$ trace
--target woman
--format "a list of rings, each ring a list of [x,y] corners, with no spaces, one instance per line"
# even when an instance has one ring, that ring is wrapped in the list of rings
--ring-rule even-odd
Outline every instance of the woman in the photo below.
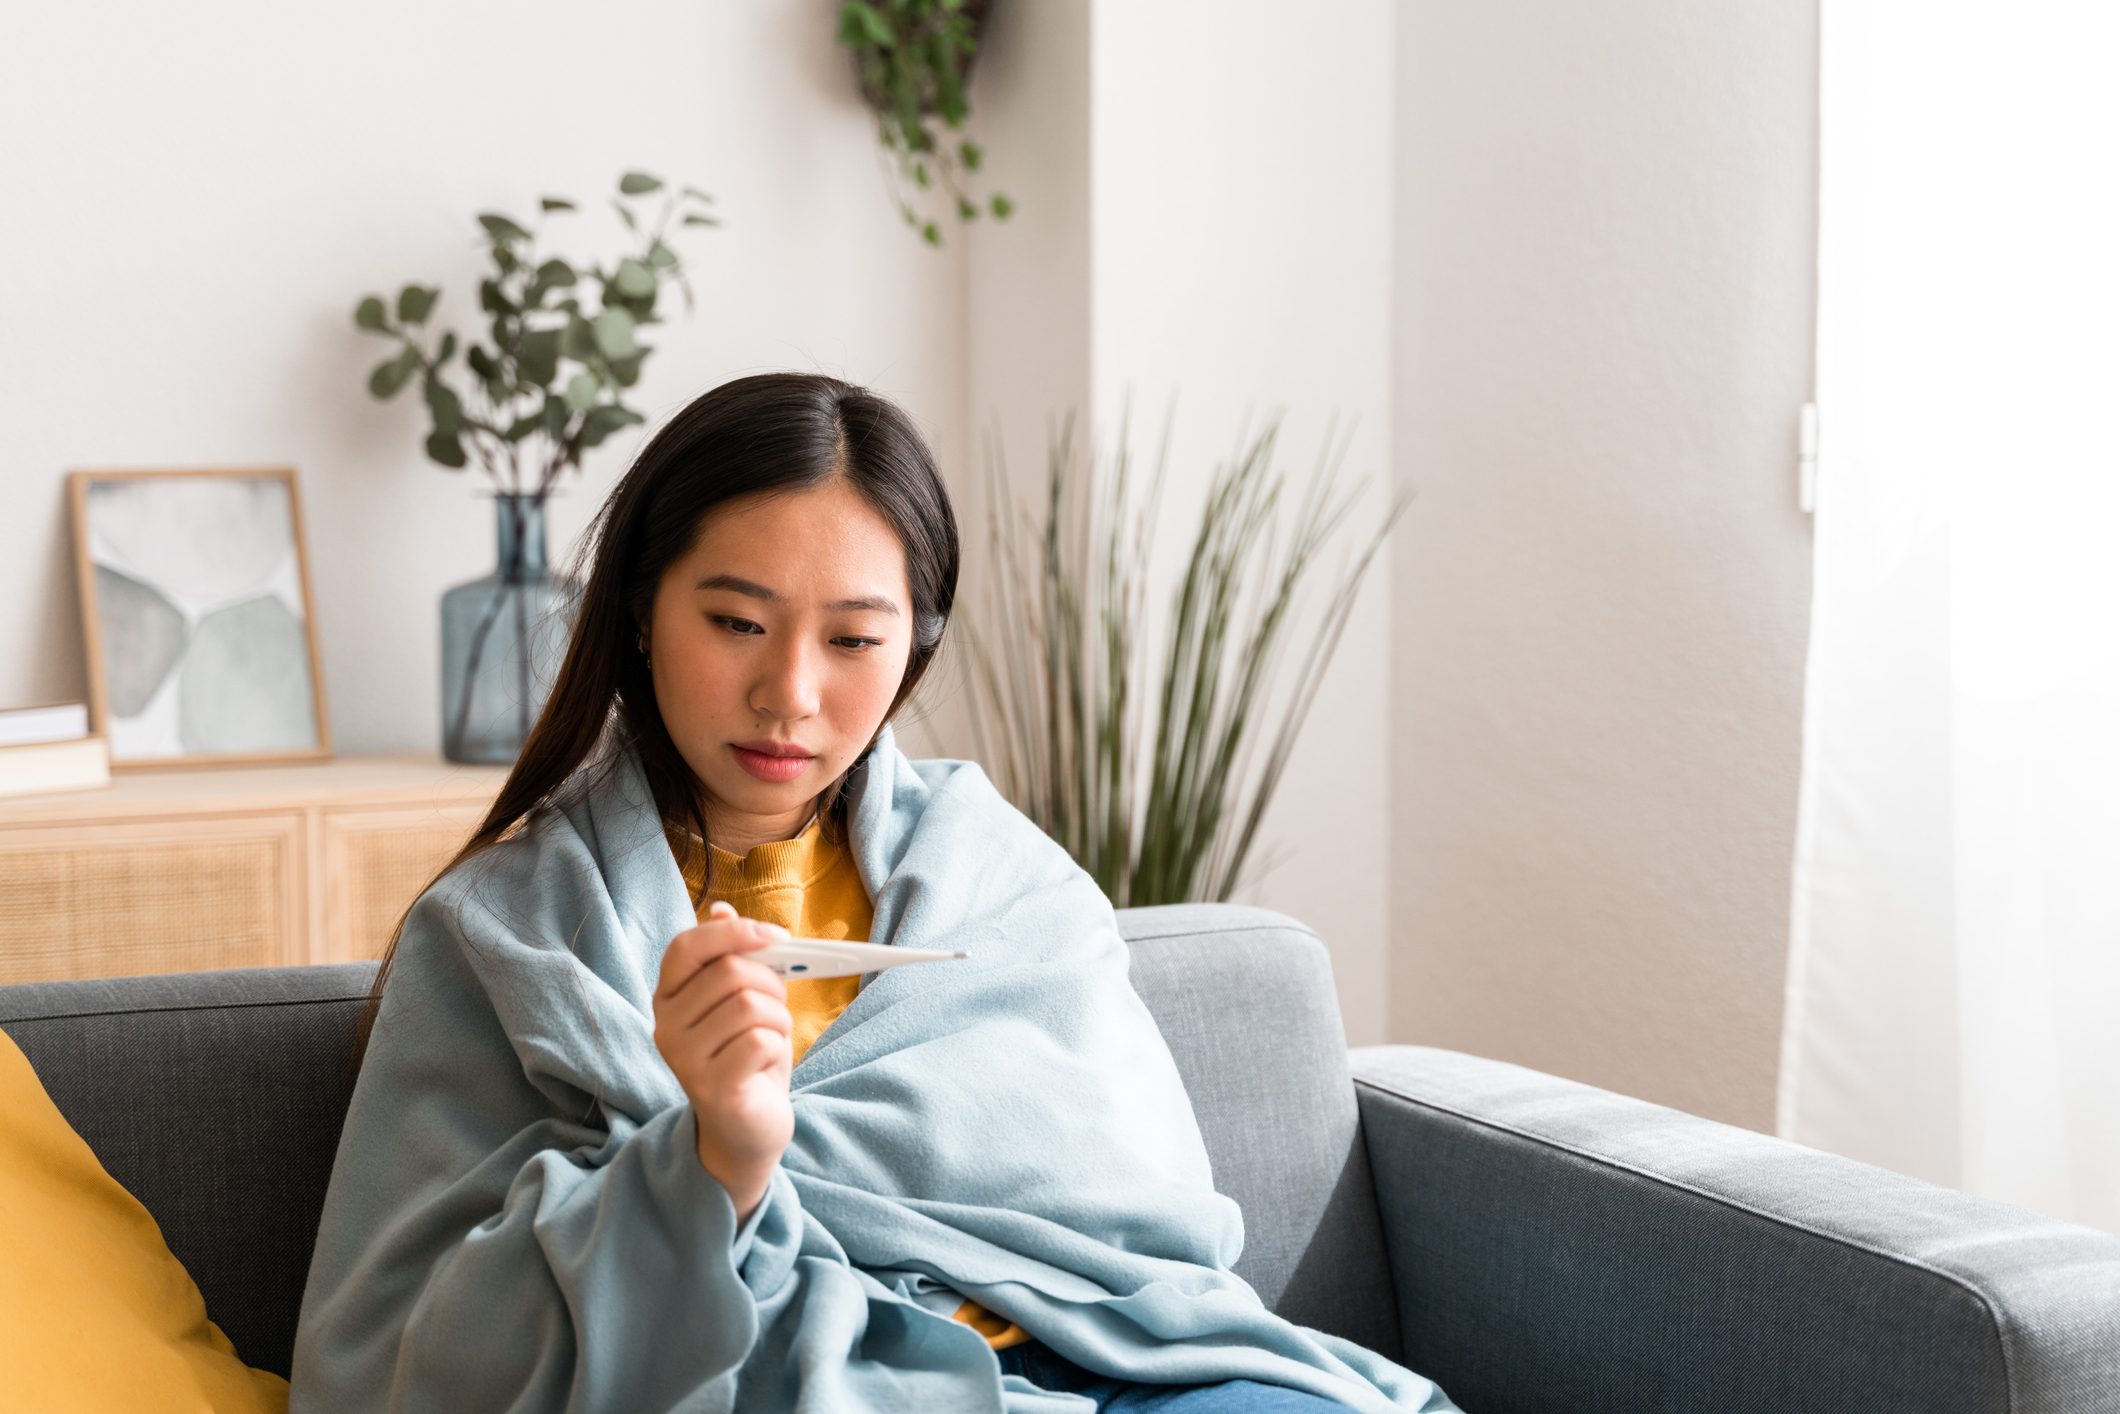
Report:
[[[1166,1046],[1130,984],[1109,900],[969,762],[907,760],[889,724],[934,661],[955,598],[956,522],[927,447],[903,413],[873,393],[821,375],[744,377],[705,393],[653,438],[602,508],[568,652],[547,705],[485,821],[403,918],[379,974],[297,1331],[293,1410],[1173,1410],[1455,1409],[1438,1388],[1355,1344],[1279,1321],[1229,1269],[1242,1247],[1241,1215],[1213,1186],[1199,1132]],[[843,979],[784,982],[748,954],[787,933],[965,950],[968,957]]]

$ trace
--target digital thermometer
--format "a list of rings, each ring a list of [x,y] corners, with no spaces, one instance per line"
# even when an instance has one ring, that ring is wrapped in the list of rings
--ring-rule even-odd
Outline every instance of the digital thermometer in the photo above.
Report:
[[[898,965],[968,957],[968,952],[906,948],[862,942],[796,937],[739,955],[762,962],[784,978],[799,979],[857,976]]]

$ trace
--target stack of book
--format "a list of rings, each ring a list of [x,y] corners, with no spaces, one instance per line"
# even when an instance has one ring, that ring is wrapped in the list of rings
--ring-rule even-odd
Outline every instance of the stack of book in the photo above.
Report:
[[[0,710],[0,797],[102,787],[110,784],[109,755],[106,736],[90,731],[86,704],[66,703]]]

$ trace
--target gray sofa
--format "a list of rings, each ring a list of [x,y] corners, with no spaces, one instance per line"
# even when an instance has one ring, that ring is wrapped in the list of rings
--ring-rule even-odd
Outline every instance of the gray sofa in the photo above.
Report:
[[[1470,1414],[1796,1414],[2120,1414],[2120,1239],[1494,1060],[1413,1045],[1346,1049],[1325,950],[1313,932],[1280,913],[1226,904],[1122,910],[1138,988],[1163,1029],[1193,1096],[1221,1188],[1242,1205],[1248,1234],[1239,1272],[1286,1318],[1364,1342],[1439,1382]],[[203,1291],[208,1310],[250,1364],[286,1372],[307,1261],[349,1088],[352,1029],[375,968],[369,963],[0,987],[0,1019],[106,1168],[145,1204]]]

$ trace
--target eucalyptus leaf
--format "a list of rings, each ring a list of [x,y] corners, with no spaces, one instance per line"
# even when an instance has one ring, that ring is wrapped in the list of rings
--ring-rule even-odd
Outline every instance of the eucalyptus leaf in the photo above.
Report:
[[[397,303],[397,317],[401,323],[417,325],[423,323],[431,311],[439,293],[437,288],[408,284],[400,292]]]
[[[600,356],[593,329],[587,320],[577,313],[571,315],[560,336],[560,351],[565,357],[585,363]]]
[[[564,394],[566,405],[577,412],[585,412],[594,406],[601,390],[601,381],[591,372],[584,370],[576,373],[567,384]]]
[[[625,173],[620,180],[619,189],[623,195],[640,195],[650,193],[662,188],[663,184],[660,179],[643,172],[634,171]]]
[[[497,213],[480,213],[477,218],[480,225],[497,241],[530,239],[530,233],[507,216]]]
[[[939,228],[932,220],[923,224],[921,232],[922,239],[931,246],[939,247],[941,243],[941,236]]]
[[[507,294],[499,282],[491,278],[483,279],[480,287],[481,309],[497,315],[507,315],[519,312],[519,308]]]
[[[563,211],[572,211],[577,209],[576,204],[569,200],[551,197],[543,197],[540,202],[541,208],[544,212]]]
[[[446,468],[462,470],[469,462],[459,435],[454,432],[444,432],[437,430],[426,439],[425,448],[429,457]]]
[[[709,204],[713,203],[714,199],[710,194],[690,186],[680,188],[683,194]]]
[[[719,220],[697,213],[688,213],[682,219],[682,224],[688,226],[718,226],[722,224]]]
[[[569,416],[568,406],[563,399],[548,394],[541,408],[542,426],[548,437],[556,442],[561,439]]]
[[[454,390],[431,376],[425,383],[425,396],[437,433],[455,437],[460,430],[462,419],[461,400]]]
[[[505,440],[510,443],[518,443],[542,427],[541,413],[525,414],[517,419],[504,433]]]
[[[379,399],[390,399],[401,389],[418,366],[418,349],[408,345],[396,355],[375,367],[371,374],[368,385],[370,392]]]
[[[1007,219],[1014,208],[1014,204],[1006,195],[997,194],[991,199],[990,208],[996,219]]]
[[[454,354],[458,347],[458,340],[456,334],[452,331],[447,331],[444,336],[434,362],[437,369],[445,365]]]
[[[382,331],[387,330],[387,318],[386,307],[380,298],[372,295],[362,299],[357,306],[354,318],[357,327],[365,330]]]
[[[637,347],[634,337],[636,321],[633,315],[622,309],[606,309],[599,313],[592,323],[596,344],[605,357],[615,359],[624,357],[636,351]]]
[[[613,200],[611,204],[629,230],[638,233],[639,229],[638,220],[632,211],[621,202]]]
[[[647,257],[647,264],[657,270],[667,269],[679,264],[679,258],[671,248],[658,239],[653,243]]]
[[[620,262],[613,283],[621,294],[632,299],[642,299],[653,295],[656,287],[656,278],[652,270],[641,260],[629,257]]]
[[[622,387],[632,387],[637,383],[641,368],[648,351],[644,347],[633,354],[622,358],[609,360],[609,365],[613,379]]]
[[[537,278],[552,287],[568,287],[577,283],[577,275],[572,266],[563,259],[551,258],[540,265],[537,272]]]
[[[556,376],[560,349],[560,329],[530,330],[523,335],[518,355],[518,369],[524,381],[531,385],[542,388],[550,384]]]
[[[975,172],[979,170],[984,154],[980,145],[969,139],[964,139],[959,146],[959,155],[967,171]]]
[[[582,432],[582,444],[588,448],[598,445],[609,435],[625,426],[643,423],[645,419],[639,414],[615,404],[605,404],[592,409],[587,416]]]
[[[471,371],[482,380],[491,381],[499,376],[499,367],[495,359],[482,345],[473,344],[468,347],[466,354],[466,362]]]

